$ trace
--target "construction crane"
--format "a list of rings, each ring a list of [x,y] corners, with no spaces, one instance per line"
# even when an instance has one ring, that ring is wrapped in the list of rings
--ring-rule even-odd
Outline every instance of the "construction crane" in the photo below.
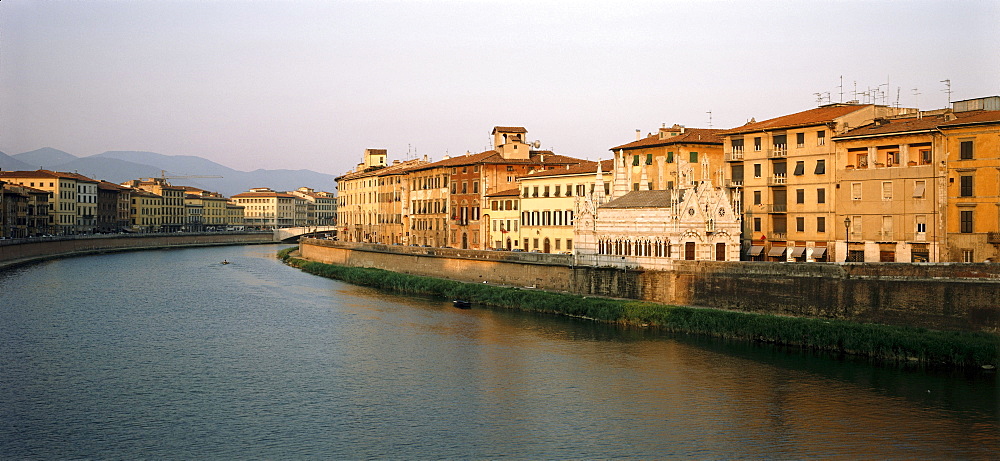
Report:
[[[166,175],[167,171],[165,170],[161,170],[161,176],[158,178],[150,178],[150,182],[158,180],[166,185],[168,179],[187,179],[210,178],[223,178],[223,176],[215,175]]]

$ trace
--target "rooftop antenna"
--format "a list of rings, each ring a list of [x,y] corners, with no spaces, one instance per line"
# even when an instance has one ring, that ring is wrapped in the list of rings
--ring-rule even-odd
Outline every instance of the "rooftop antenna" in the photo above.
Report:
[[[839,102],[843,103],[843,77],[841,74],[840,79],[840,85],[837,87],[840,89],[839,94]]]
[[[853,93],[853,97],[852,99],[856,101],[858,100],[857,85],[856,79],[855,81],[853,81],[854,86]]]
[[[917,88],[913,88],[912,90],[913,94],[915,97],[915,105],[918,110],[919,110],[919,97],[920,93]]]
[[[942,91],[947,92],[948,98],[948,102],[949,106],[951,103],[951,96],[952,92],[951,87],[951,83],[950,79],[945,79],[940,82],[945,83],[946,89]]]
[[[712,111],[710,110],[711,111],[707,111],[707,113],[709,117],[708,125],[711,130],[712,126]]]
[[[897,109],[900,108],[900,95],[901,89],[898,85],[897,88],[897,93],[896,97],[895,106]]]

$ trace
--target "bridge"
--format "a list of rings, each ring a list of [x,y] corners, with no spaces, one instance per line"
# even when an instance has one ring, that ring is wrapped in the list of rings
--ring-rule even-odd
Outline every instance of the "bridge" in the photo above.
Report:
[[[314,236],[324,234],[329,234],[333,236],[337,234],[337,226],[306,226],[304,227],[298,227],[278,228],[274,230],[274,241],[293,241],[302,236]]]

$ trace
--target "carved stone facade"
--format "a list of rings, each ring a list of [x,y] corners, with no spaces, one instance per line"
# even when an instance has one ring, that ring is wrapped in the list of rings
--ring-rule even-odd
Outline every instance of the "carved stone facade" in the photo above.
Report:
[[[621,150],[615,154],[613,183],[610,196],[605,196],[603,187],[594,187],[593,193],[577,200],[577,216],[575,233],[577,264],[650,269],[666,269],[676,260],[704,260],[739,261],[741,220],[727,190],[712,183],[707,157],[700,166],[701,180],[694,180],[694,167],[683,159],[678,159],[679,188],[651,191],[646,180],[639,180],[638,190],[629,190],[628,165],[625,153]]]

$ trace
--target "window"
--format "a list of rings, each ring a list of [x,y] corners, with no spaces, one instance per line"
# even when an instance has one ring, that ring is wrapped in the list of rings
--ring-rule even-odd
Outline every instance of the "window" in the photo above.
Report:
[[[762,147],[762,138],[760,137],[755,137],[754,140],[754,151],[761,151]]]
[[[560,196],[561,190],[561,185],[557,185],[555,186],[554,187],[554,196],[556,197]]]
[[[696,152],[690,152],[689,155],[689,162],[692,163],[697,163],[698,161],[698,153]]]
[[[797,232],[804,232],[804,217],[796,217],[796,228]]]
[[[651,165],[653,162],[653,155],[650,153],[648,153],[646,159],[646,165]]]
[[[973,233],[973,210],[964,210],[960,212],[960,233]]]
[[[805,133],[796,133],[796,148],[800,148],[804,147],[805,143]]]
[[[474,181],[473,184],[473,188],[472,192],[475,193],[479,193],[479,181]]]
[[[539,195],[539,187],[537,186],[533,186],[532,191],[532,197],[538,197]]]
[[[757,178],[761,178],[762,174],[762,168],[761,164],[757,163],[755,164],[754,165],[754,177]]]
[[[825,160],[820,159],[822,160],[817,160],[816,165],[814,172],[814,174],[820,175],[821,174],[825,174]]]
[[[886,165],[889,166],[895,165],[899,165],[899,154],[897,151],[893,151],[886,154]]]
[[[825,130],[820,130],[818,131],[817,132],[817,146],[821,146],[825,145],[825,141],[826,139],[825,134]]]
[[[963,252],[963,262],[970,263],[974,262],[974,255],[973,250],[962,250]]]
[[[461,188],[461,192],[462,194],[466,194],[468,191],[468,182],[463,181],[462,184]]]
[[[761,203],[761,199],[762,197],[761,192],[762,191],[757,190],[753,191],[753,204],[756,205],[760,205]]]
[[[851,196],[852,200],[862,200],[862,183],[858,182],[853,182],[855,183],[851,183]]]
[[[817,191],[817,202],[818,204],[822,204],[826,203],[825,198],[825,188],[818,188]]]
[[[756,233],[761,231],[761,218],[757,217],[753,218],[753,229]]]
[[[793,175],[804,175],[804,161],[797,161],[793,173]]]
[[[797,189],[796,192],[796,203],[799,204],[804,204],[804,189]]]
[[[667,155],[667,163],[673,163],[674,159],[674,152],[668,152]]]
[[[640,161],[639,155],[633,155],[633,160],[632,165],[634,166],[638,166]]]
[[[915,217],[915,229],[916,233],[921,234],[926,234],[926,215],[919,215]]]
[[[893,196],[893,185],[891,181],[883,181],[881,186],[882,192],[882,200],[892,200]]]
[[[960,197],[973,197],[973,175],[961,175],[960,178]]]
[[[960,146],[960,159],[963,160],[972,159],[974,154],[973,149],[973,141],[969,140],[967,141],[961,141]]]
[[[926,184],[926,180],[916,180],[914,183],[913,196],[914,198],[923,199],[925,195]]]
[[[543,186],[543,192],[542,197],[549,197],[550,195],[550,186]]]
[[[825,217],[817,217],[817,231],[818,233],[822,233],[826,232],[825,227]]]
[[[926,165],[932,163],[932,155],[930,149],[922,149],[919,151],[920,161],[921,164]]]

